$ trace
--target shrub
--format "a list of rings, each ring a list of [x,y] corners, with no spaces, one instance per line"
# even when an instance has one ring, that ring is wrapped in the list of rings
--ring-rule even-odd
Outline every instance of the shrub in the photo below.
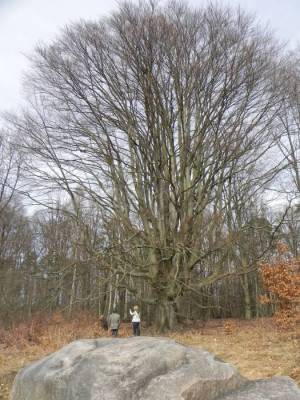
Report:
[[[264,287],[267,293],[259,299],[262,304],[274,304],[276,308],[274,316],[278,326],[283,329],[290,329],[296,324],[298,316],[298,310],[300,302],[300,259],[290,256],[288,248],[284,243],[278,243],[275,257],[270,263],[260,263],[260,270]]]

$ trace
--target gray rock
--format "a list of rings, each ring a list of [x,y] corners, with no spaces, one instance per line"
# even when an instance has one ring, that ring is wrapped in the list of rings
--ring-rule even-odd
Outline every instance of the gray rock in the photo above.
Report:
[[[109,339],[87,340],[73,342],[57,352],[25,368],[19,372],[15,380],[12,397],[13,400],[110,400],[152,400],[171,400],[182,399],[191,400],[199,398],[199,392],[206,400],[211,400],[220,394],[240,386],[245,381],[234,368],[228,364],[217,360],[208,352],[187,347],[169,339],[161,338],[136,337],[127,339]]]
[[[220,397],[219,400],[300,400],[300,391],[295,382],[291,378],[285,377],[274,377],[274,378],[263,380],[259,380],[250,382],[242,388],[224,396]]]
[[[281,387],[282,383],[277,383],[276,379],[248,384],[247,380],[240,375],[232,366],[217,359],[211,354],[206,351],[190,348],[165,338],[136,337],[127,339],[104,339],[76,341],[66,346],[57,352],[20,370],[15,379],[12,394],[12,400],[213,400],[217,399],[252,400],[271,400],[276,399],[293,400],[300,399],[300,392],[291,380],[282,380],[285,384],[284,392],[287,397],[258,397],[260,392],[264,394],[266,390],[275,391],[277,386]],[[254,397],[250,397],[254,392],[259,394]],[[223,397],[228,393],[228,397]]]

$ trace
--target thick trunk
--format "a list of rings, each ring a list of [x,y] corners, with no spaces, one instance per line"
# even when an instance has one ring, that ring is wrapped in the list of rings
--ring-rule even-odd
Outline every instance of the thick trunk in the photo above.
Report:
[[[152,282],[152,292],[155,304],[155,314],[154,319],[156,328],[160,333],[170,329],[174,329],[177,323],[177,310],[176,299],[179,293],[178,282],[178,271],[180,270],[180,266],[175,263],[180,261],[176,259],[170,253],[168,248],[164,248],[165,251],[159,254],[152,252],[152,261],[153,259],[152,269],[154,276]],[[159,258],[162,261],[158,262]]]
[[[156,329],[160,332],[164,332],[167,330],[176,328],[177,320],[176,305],[174,301],[162,300],[157,302],[156,306],[155,317],[155,323]]]

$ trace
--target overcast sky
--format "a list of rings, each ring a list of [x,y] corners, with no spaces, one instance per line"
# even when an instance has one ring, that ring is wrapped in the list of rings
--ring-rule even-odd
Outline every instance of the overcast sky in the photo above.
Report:
[[[81,18],[95,19],[102,15],[106,15],[113,9],[117,7],[117,1],[109,0],[0,0],[0,111],[13,109],[20,103],[22,83],[22,75],[28,66],[28,62],[25,55],[32,53],[35,46],[39,42],[48,42],[59,33],[59,29],[70,22]],[[300,40],[300,30],[299,26],[300,12],[300,0],[229,0],[220,2],[227,4],[240,5],[247,10],[255,13],[259,22],[268,23],[278,37],[285,41],[290,41],[290,46],[294,47]],[[190,0],[189,4],[200,5],[206,4],[206,0]]]

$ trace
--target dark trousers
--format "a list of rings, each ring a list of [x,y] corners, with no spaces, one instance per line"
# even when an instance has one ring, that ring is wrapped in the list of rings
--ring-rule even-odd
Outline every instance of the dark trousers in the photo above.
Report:
[[[100,321],[100,324],[101,328],[107,331],[108,329],[108,325],[107,320],[103,319]]]
[[[116,337],[118,334],[118,329],[111,329],[111,332],[112,336]]]
[[[140,323],[138,322],[134,322],[132,323],[133,329],[133,335],[136,336],[140,336]]]

